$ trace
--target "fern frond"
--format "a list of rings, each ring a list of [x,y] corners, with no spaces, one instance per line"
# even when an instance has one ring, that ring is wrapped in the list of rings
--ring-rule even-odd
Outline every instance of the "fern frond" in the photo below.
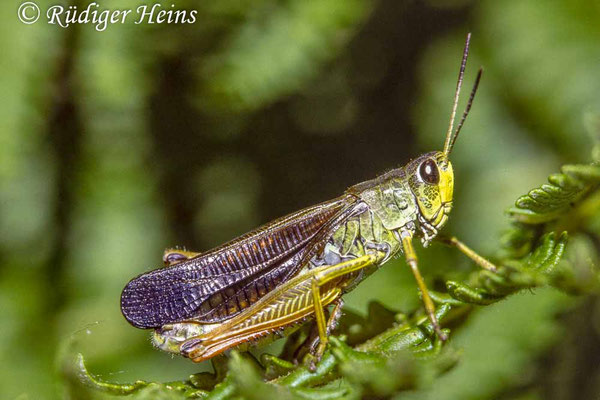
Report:
[[[540,187],[532,190],[528,194],[518,198],[514,206],[507,210],[508,215],[516,222],[527,224],[541,224],[551,222],[568,213],[580,200],[600,183],[600,165],[594,163],[592,164],[564,165],[561,169],[561,173],[551,175],[548,179],[549,184],[544,184]]]

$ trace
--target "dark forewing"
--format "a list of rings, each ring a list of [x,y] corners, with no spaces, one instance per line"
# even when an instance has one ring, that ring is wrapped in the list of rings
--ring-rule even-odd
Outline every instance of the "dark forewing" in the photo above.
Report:
[[[249,297],[255,294],[260,298],[280,282],[298,272],[301,263],[312,250],[314,240],[325,229],[343,219],[346,212],[353,207],[354,197],[344,196],[334,200],[296,212],[257,229],[230,242],[201,255],[170,267],[154,270],[136,277],[127,284],[121,295],[121,309],[124,316],[132,325],[142,328],[152,328],[193,318],[202,322],[214,322],[225,319],[243,308],[244,301],[253,302]]]

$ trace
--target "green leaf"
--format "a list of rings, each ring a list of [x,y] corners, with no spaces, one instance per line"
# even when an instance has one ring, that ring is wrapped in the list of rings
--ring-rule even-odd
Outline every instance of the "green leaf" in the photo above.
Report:
[[[571,211],[581,199],[600,183],[600,165],[594,164],[565,165],[561,169],[561,173],[552,175],[548,178],[549,184],[545,184],[538,188],[532,190],[526,195],[522,196],[516,201],[515,206],[507,210],[510,217],[516,222],[527,224],[541,224],[553,221],[563,216]]]
[[[104,381],[94,377],[86,368],[83,355],[78,354],[76,361],[77,376],[82,383],[90,388],[110,394],[119,396],[135,394],[137,399],[153,399],[160,395],[161,398],[204,397],[207,392],[195,388],[190,381],[177,381],[162,383],[147,382],[139,380],[131,384],[123,383],[112,383]]]

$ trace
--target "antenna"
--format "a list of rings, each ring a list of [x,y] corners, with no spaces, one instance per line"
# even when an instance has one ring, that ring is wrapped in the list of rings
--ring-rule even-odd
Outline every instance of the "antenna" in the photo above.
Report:
[[[468,115],[470,110],[476,93],[478,88],[481,77],[483,72],[483,68],[480,68],[477,75],[473,88],[472,88],[470,96],[464,112],[454,134],[453,134],[450,142],[448,145],[448,149],[447,153],[445,152],[447,158],[452,150],[459,133],[461,130]]]
[[[460,92],[464,78],[464,74],[469,52],[471,33],[468,33],[466,40],[456,88],[453,105],[451,116],[445,142],[443,153],[445,158],[448,159],[449,155],[452,150],[453,146],[469,112],[482,75],[483,70],[480,68],[466,108],[457,127],[456,131],[453,132]]]

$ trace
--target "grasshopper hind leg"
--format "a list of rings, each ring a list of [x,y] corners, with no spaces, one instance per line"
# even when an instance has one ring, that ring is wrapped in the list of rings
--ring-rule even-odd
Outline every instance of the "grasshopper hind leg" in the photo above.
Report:
[[[382,252],[366,255],[328,267],[313,277],[311,285],[314,311],[318,333],[318,342],[315,349],[311,354],[311,359],[309,363],[309,368],[314,371],[324,352],[328,343],[328,336],[330,331],[334,328],[341,313],[342,303],[337,302],[327,322],[325,320],[324,307],[321,300],[321,289],[326,283],[343,276],[351,273],[379,263],[385,258],[386,253]]]
[[[312,369],[321,357],[328,343],[327,334],[333,329],[340,313],[341,303],[336,303],[343,292],[344,285],[349,282],[344,281],[344,277],[354,272],[381,262],[386,255],[378,252],[377,254],[369,254],[333,265],[327,265],[311,269],[281,284],[241,313],[206,332],[186,339],[179,347],[180,354],[197,362],[203,361],[234,347],[258,342],[261,338],[269,339],[275,331],[301,323],[307,318],[315,317],[319,340],[309,365]],[[326,320],[324,309],[331,304],[337,304],[331,315]]]

